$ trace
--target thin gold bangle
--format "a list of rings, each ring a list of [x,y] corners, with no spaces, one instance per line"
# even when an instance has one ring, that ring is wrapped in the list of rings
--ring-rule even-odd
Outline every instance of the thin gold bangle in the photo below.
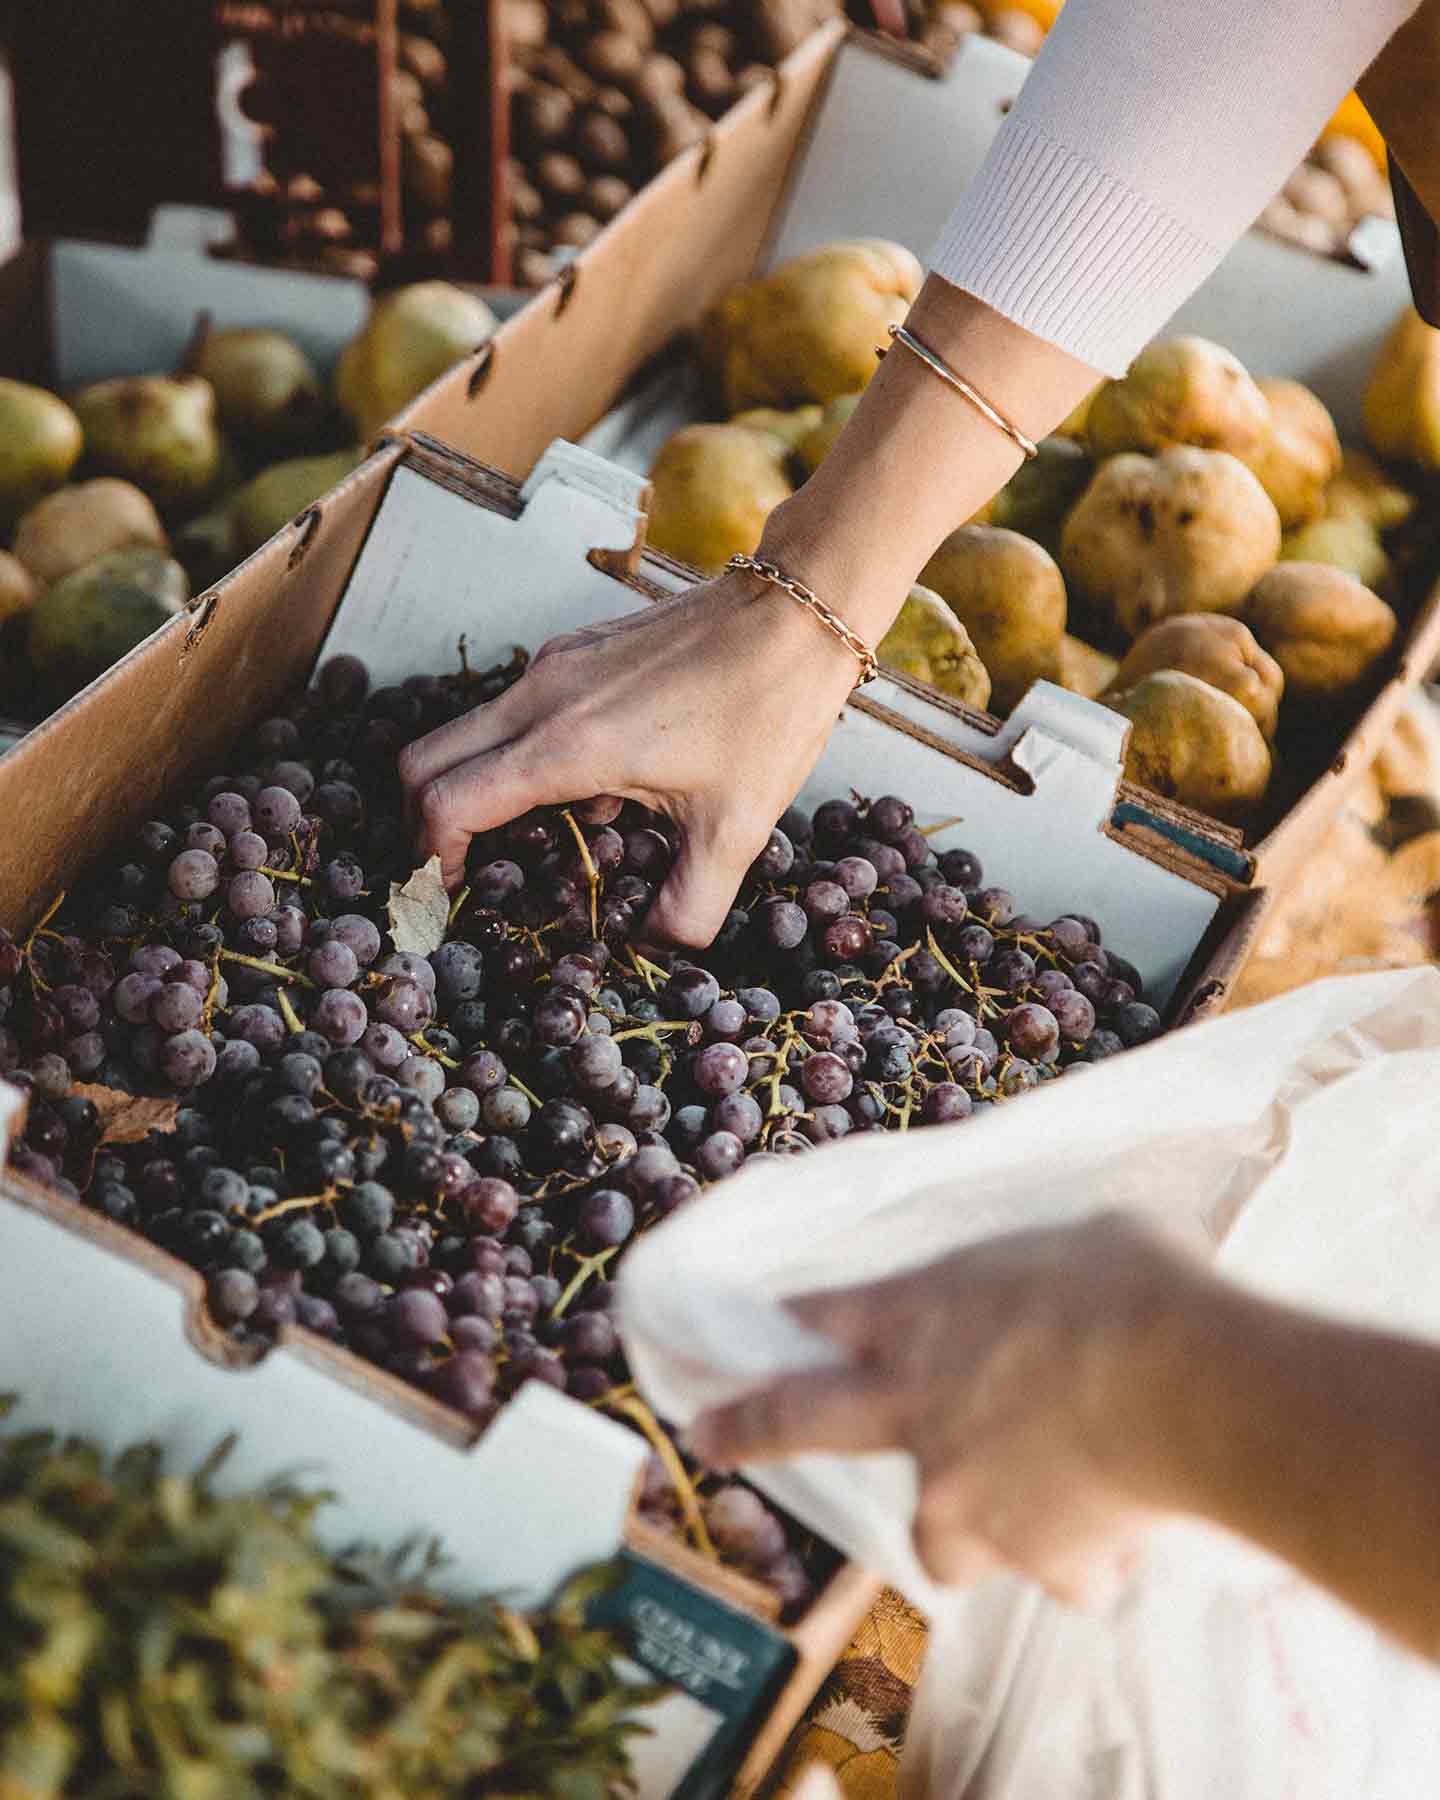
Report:
[[[727,566],[732,570],[749,572],[782,590],[807,610],[857,658],[862,672],[856,686],[865,685],[879,674],[878,660],[866,643],[823,601],[809,588],[787,576],[775,564],[739,552],[730,558]]]
[[[1003,433],[1030,459],[1038,455],[1038,446],[970,384],[902,325],[893,324],[888,327],[890,337],[905,347],[942,380],[960,394],[993,425]],[[882,347],[877,347],[876,356],[883,358],[887,351]]]

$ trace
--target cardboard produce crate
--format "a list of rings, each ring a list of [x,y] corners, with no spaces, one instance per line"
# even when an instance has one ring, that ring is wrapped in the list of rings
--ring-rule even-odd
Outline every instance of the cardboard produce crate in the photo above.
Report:
[[[509,323],[478,356],[429,390],[399,421],[522,476],[555,435],[579,438],[605,420],[591,443],[638,466],[685,417],[683,388],[661,381],[635,400],[636,387],[725,289],[795,253],[834,238],[878,234],[925,255],[1022,83],[1029,62],[985,39],[972,39],[949,70],[838,25],[820,32],[783,64],[775,90],[751,95],[715,126],[708,140],[667,169],[529,310]],[[1312,386],[1330,408],[1344,438],[1359,438],[1362,384],[1381,339],[1409,295],[1398,233],[1377,220],[1368,268],[1347,266],[1251,231],[1171,323],[1174,329],[1214,337],[1257,373],[1293,377]],[[1296,801],[1250,849],[1255,875],[1276,887],[1292,883],[1339,808],[1345,793],[1385,740],[1405,697],[1440,654],[1440,599],[1433,591],[1414,614],[1373,700]]]
[[[143,1431],[190,1453],[230,1426],[244,1430],[236,1478],[299,1459],[342,1492],[344,1534],[442,1530],[465,1581],[540,1591],[569,1568],[627,1541],[639,1561],[623,1596],[638,1659],[678,1682],[640,1756],[646,1795],[752,1794],[875,1594],[865,1572],[841,1565],[795,1628],[776,1630],[754,1585],[622,1525],[640,1443],[568,1398],[546,1392],[511,1407],[473,1448],[454,1415],[347,1353],[292,1327],[257,1366],[234,1367],[202,1311],[202,1280],[166,1254],[82,1207],[0,1168],[0,1313],[6,1384],[21,1388],[34,1415],[117,1442]],[[192,619],[176,619],[40,727],[0,764],[0,814],[11,826],[12,852],[0,861],[0,920],[23,929],[191,768],[209,763],[325,653],[348,648],[366,656],[378,680],[453,663],[462,631],[472,666],[508,657],[513,645],[617,614],[685,585],[687,571],[638,547],[644,480],[569,444],[553,445],[523,486],[434,442],[381,448],[355,474],[212,590]],[[805,796],[810,802],[852,786],[910,794],[940,845],[964,840],[1036,910],[1077,904],[1101,919],[1175,1021],[1222,1004],[1263,911],[1263,896],[1226,873],[1234,844],[1196,819],[1151,816],[1130,797],[1135,823],[1114,828],[1122,722],[1093,704],[1041,685],[1004,726],[884,677],[847,707]]]

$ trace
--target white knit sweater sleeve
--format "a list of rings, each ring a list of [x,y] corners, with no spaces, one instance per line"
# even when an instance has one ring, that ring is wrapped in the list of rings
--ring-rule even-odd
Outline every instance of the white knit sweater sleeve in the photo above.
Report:
[[[931,258],[934,271],[1029,330],[1105,373],[1116,375],[1210,273],[1298,165],[1340,100],[1416,6],[1417,0],[1068,0],[976,178],[945,227]]]

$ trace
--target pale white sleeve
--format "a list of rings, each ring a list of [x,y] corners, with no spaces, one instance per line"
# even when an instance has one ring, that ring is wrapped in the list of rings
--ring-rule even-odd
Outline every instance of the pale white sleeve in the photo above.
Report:
[[[1416,7],[1417,0],[1068,0],[976,178],[948,222],[931,256],[933,271],[1034,333],[1105,373],[1116,375],[1214,268],[1297,166],[1346,92]]]

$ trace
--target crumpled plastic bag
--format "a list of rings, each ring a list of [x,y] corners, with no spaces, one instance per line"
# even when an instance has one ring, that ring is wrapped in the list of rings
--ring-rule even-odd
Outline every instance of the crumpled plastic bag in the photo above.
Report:
[[[621,1280],[621,1319],[634,1373],[656,1411],[683,1427],[700,1411],[780,1372],[834,1360],[834,1347],[798,1325],[779,1304],[796,1293],[881,1278],[995,1233],[1125,1205],[1182,1225],[1234,1276],[1298,1304],[1440,1338],[1440,972],[1428,969],[1335,979],[1177,1033],[972,1120],[904,1135],[878,1134],[745,1172],[689,1205],[631,1249]],[[745,1471],[776,1501],[927,1610],[933,1633],[905,1752],[907,1793],[949,1800],[1406,1800],[1440,1791],[1440,1675],[1269,1556],[1214,1529],[1180,1521],[1156,1529],[1116,1604],[1100,1618],[1067,1611],[1020,1577],[1001,1576],[965,1593],[936,1586],[918,1564],[910,1535],[917,1482],[908,1454],[810,1455]]]

